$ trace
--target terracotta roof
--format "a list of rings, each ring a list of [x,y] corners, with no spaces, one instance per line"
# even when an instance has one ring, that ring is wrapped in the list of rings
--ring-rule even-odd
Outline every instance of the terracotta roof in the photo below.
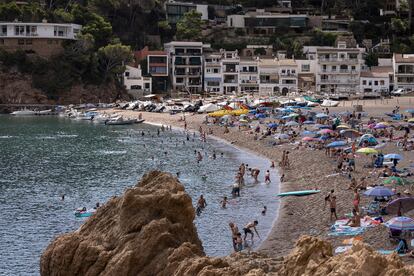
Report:
[[[414,63],[414,55],[412,54],[406,55],[408,54],[400,54],[394,53],[394,58],[396,63]]]

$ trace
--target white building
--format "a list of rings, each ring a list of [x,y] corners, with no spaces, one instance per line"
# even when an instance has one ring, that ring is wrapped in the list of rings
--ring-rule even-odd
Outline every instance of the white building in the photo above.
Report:
[[[286,95],[290,92],[297,92],[298,88],[298,71],[296,62],[292,59],[281,59],[283,60],[279,60],[279,91],[282,95]]]
[[[143,95],[147,94],[151,94],[152,90],[152,81],[150,77],[144,77],[143,78],[141,69],[139,65],[138,68],[130,66],[127,65],[124,74],[124,78],[123,80],[125,88],[131,93],[135,96]]]
[[[208,47],[211,45],[205,45],[201,42],[195,42],[173,41],[164,45],[165,50],[168,54],[169,57],[171,85],[174,91],[178,91],[195,93],[199,93],[203,91],[203,47]]]
[[[291,59],[278,59],[261,59],[259,63],[259,75],[260,83],[259,87],[260,93],[265,95],[276,94],[286,95],[291,92],[296,92],[298,89],[298,67],[295,60]]]
[[[184,15],[186,13],[192,10],[196,10],[197,12],[201,14],[201,19],[204,20],[208,20],[208,5],[202,4],[196,4],[188,2],[169,1],[165,3],[165,5],[166,17],[169,23],[174,24],[176,24]]]
[[[258,60],[255,58],[241,58],[239,65],[239,77],[238,81],[239,85],[239,91],[242,93],[250,93],[248,94],[260,92],[259,91],[259,85],[258,64]]]
[[[223,84],[222,63],[221,64],[222,57],[222,52],[218,53],[213,53],[209,54],[204,57],[204,90],[209,93],[214,92],[212,93],[216,93],[223,94]]]
[[[316,83],[316,92],[323,92],[344,94],[354,94],[359,92],[360,76],[361,68],[363,67],[364,61],[362,55],[366,50],[362,48],[346,48],[346,42],[339,42],[337,47],[316,47],[317,62]]]
[[[223,94],[229,94],[236,93],[240,91],[239,86],[239,74],[240,58],[238,54],[237,50],[235,51],[222,51],[222,61],[223,87]]]
[[[48,57],[60,53],[63,49],[62,43],[66,40],[75,40],[78,34],[80,33],[82,26],[75,24],[68,24],[48,23],[45,21],[41,23],[34,23],[12,22],[0,23],[0,48],[1,48],[7,51],[15,51],[19,49],[27,52],[28,53],[34,53],[44,57]]]
[[[311,91],[315,91],[315,74],[317,71],[317,60],[313,59],[299,59],[301,60],[296,59],[295,61],[297,65],[298,75],[298,91],[305,92]]]
[[[392,66],[378,66],[376,67],[372,67],[370,71],[361,72],[360,79],[360,92],[363,94],[375,93],[386,92],[390,92],[390,79],[392,79],[393,70]]]
[[[414,54],[400,54],[394,53],[393,58],[394,81],[394,89],[404,88],[408,91],[414,91]]]

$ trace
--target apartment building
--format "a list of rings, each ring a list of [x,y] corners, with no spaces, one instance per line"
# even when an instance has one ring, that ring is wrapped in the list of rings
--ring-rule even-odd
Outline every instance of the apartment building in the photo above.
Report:
[[[163,93],[167,92],[168,84],[168,74],[169,70],[168,63],[168,57],[167,52],[163,51],[153,51],[149,50],[147,46],[141,50],[134,53],[135,58],[137,65],[142,63],[144,61],[146,64],[146,71],[142,73],[145,75],[151,76],[152,82],[152,89],[155,93],[159,92],[163,92]]]
[[[12,22],[0,23],[0,48],[9,51],[23,50],[27,53],[34,53],[46,58],[61,53],[63,50],[62,43],[67,40],[75,40],[78,33],[80,33],[82,26],[75,24],[66,24],[48,23],[45,21],[41,23],[34,23]]]
[[[297,64],[298,80],[298,91],[306,92],[309,91],[315,91],[316,82],[315,81],[315,73],[317,70],[317,60],[313,59],[301,59],[299,60],[295,60],[296,64]]]
[[[166,18],[167,20],[170,24],[175,24],[181,19],[184,14],[192,10],[195,10],[201,14],[201,19],[204,20],[208,20],[208,5],[190,3],[188,2],[183,2],[169,1],[165,3]]]
[[[209,93],[214,93],[223,94],[223,85],[222,58],[223,56],[221,52],[214,53],[210,53],[204,56],[204,90]]]
[[[362,94],[377,93],[386,93],[390,91],[390,84],[392,79],[393,71],[393,66],[375,66],[377,67],[372,67],[369,71],[365,71],[361,72],[360,79],[360,91]]]
[[[260,94],[267,95],[271,95],[280,91],[279,82],[279,65],[277,59],[260,59],[259,64],[259,88]]]
[[[259,86],[258,63],[258,59],[254,58],[242,58],[240,59],[239,68],[239,77],[238,79],[240,91],[242,93],[250,93],[248,94],[260,92],[259,91]]]
[[[165,51],[167,52],[169,58],[170,78],[170,83],[173,91],[189,92],[194,93],[199,93],[203,91],[203,48],[207,48],[211,46],[200,42],[194,42],[174,41],[169,43],[164,44]]]
[[[222,67],[223,89],[223,94],[229,94],[236,93],[240,91],[239,86],[239,74],[240,62],[240,58],[237,51],[227,51],[223,50],[222,53],[222,61],[221,63]]]
[[[392,61],[393,62],[394,84],[394,89],[404,88],[408,91],[414,91],[414,54],[402,54],[394,53]]]
[[[228,27],[232,28],[236,28],[245,29],[248,34],[261,35],[269,35],[273,34],[277,30],[283,28],[288,28],[294,30],[300,31],[308,28],[308,22],[309,20],[308,15],[300,14],[275,14],[270,12],[266,12],[258,9],[254,12],[249,12],[245,14],[236,14],[228,15],[227,19],[227,23]]]
[[[363,67],[364,61],[362,55],[366,50],[362,48],[347,48],[346,43],[344,42],[338,42],[336,47],[316,47],[317,64],[316,81],[316,91],[319,92],[340,93],[353,94],[359,92],[360,76],[361,68]]]

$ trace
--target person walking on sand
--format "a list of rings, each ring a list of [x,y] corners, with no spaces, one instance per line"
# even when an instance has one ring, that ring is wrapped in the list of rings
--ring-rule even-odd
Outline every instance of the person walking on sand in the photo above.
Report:
[[[330,201],[330,220],[332,223],[333,219],[333,215],[334,216],[336,221],[338,219],[336,211],[336,196],[332,196],[334,197],[330,198],[329,203]]]
[[[271,182],[270,177],[270,172],[268,169],[265,174],[265,183],[268,184]]]
[[[236,224],[232,222],[230,222],[229,225],[231,231],[232,237],[232,241],[233,247],[235,252],[237,252],[237,246],[236,248],[237,242],[237,235],[239,232],[239,230]]]
[[[271,169],[275,168],[275,162],[273,161],[271,161],[271,166],[270,167]]]
[[[260,236],[256,228],[257,224],[258,226],[258,221],[256,220],[254,221],[249,223],[243,228],[244,234],[244,240],[246,243],[247,235],[248,234],[252,235],[251,236],[251,240],[253,243],[254,234],[252,230],[253,229],[256,233],[259,238],[260,238]]]
[[[358,192],[358,190],[356,187],[354,190],[354,193],[353,206],[357,213],[358,212],[359,214],[359,206],[360,200],[360,196]]]

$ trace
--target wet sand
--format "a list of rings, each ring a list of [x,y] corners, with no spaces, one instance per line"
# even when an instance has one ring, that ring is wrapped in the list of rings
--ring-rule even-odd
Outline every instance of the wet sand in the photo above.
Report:
[[[236,128],[229,128],[230,132],[225,135],[224,128],[217,126],[208,126],[202,123],[207,115],[194,115],[186,114],[187,129],[198,131],[200,124],[205,131],[210,128],[215,136],[228,141],[238,147],[247,149],[274,161],[277,166],[281,158],[282,150],[290,150],[290,169],[286,170],[279,169],[279,175],[285,174],[285,181],[281,184],[280,191],[306,190],[315,188],[320,189],[322,193],[304,197],[289,197],[279,200],[275,193],[275,203],[280,200],[280,206],[278,218],[269,236],[262,244],[259,250],[271,256],[276,257],[286,255],[294,246],[296,240],[302,235],[306,234],[320,237],[332,242],[334,246],[340,246],[346,237],[328,237],[330,223],[329,218],[329,206],[325,206],[324,198],[333,188],[337,197],[337,212],[340,219],[345,213],[350,213],[352,209],[353,192],[348,189],[350,181],[346,176],[339,175],[328,177],[327,176],[335,173],[336,158],[327,157],[324,150],[314,150],[292,144],[285,144],[277,146],[273,146],[274,139],[270,137],[259,141],[255,140],[251,131],[241,131]],[[329,108],[330,112],[352,111],[355,104],[362,104],[364,111],[370,115],[389,120],[383,112],[391,112],[396,105],[400,106],[401,111],[410,108],[414,108],[414,97],[405,97],[381,101],[375,100],[344,102],[335,108]],[[149,122],[179,127],[183,128],[182,114],[172,115],[165,113],[150,113],[133,111],[113,110],[113,112],[121,113],[128,117],[137,117],[140,112],[144,119]],[[390,242],[388,238],[388,229],[381,225],[374,228],[367,229],[362,235],[363,240],[376,249],[394,249],[396,245]],[[359,155],[356,159],[356,169],[355,178],[359,179],[363,176],[370,176],[367,180],[367,184],[382,183],[382,180],[377,178],[377,173],[371,175],[372,169],[364,168],[370,161],[369,157]],[[381,152],[388,153],[397,153],[403,155],[404,159],[400,164],[399,168],[405,167],[414,162],[414,152],[404,152],[393,143],[389,143]],[[362,195],[360,206],[366,206],[371,199]],[[316,112],[322,109],[316,107]],[[386,220],[393,216],[386,216]]]

